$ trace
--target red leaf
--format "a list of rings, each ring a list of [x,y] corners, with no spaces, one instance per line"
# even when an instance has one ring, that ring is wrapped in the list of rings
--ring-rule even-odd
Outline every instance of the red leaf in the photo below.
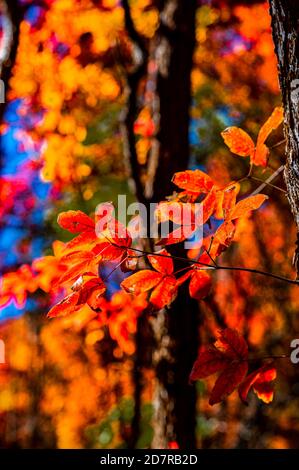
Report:
[[[137,295],[141,293],[145,292],[151,289],[156,286],[161,280],[163,276],[159,273],[154,271],[148,270],[142,270],[136,273],[135,273],[127,278],[121,283],[121,287],[126,291],[133,294]]]
[[[162,308],[171,304],[175,298],[177,294],[177,282],[175,276],[165,276],[161,281],[154,289],[150,297],[150,301],[153,306],[158,309],[162,309]]]
[[[59,214],[57,222],[63,228],[73,233],[78,233],[86,231],[95,231],[95,223],[91,218],[81,211],[73,211],[71,210],[66,212]]]
[[[229,358],[233,360],[248,360],[248,347],[246,342],[242,336],[234,329],[227,328],[220,331],[218,335],[218,338],[215,344],[216,347],[221,351]]]
[[[205,297],[209,294],[211,287],[211,279],[210,275],[206,272],[202,270],[196,269],[194,269],[191,275],[191,278],[189,286],[189,292],[191,297],[195,299],[199,300]]]
[[[218,349],[212,346],[201,351],[198,358],[195,362],[192,370],[190,376],[190,381],[193,381],[208,377],[209,376],[226,368],[229,364],[227,359]]]
[[[49,311],[47,317],[51,318],[68,315],[72,313],[76,310],[77,305],[80,295],[78,292],[73,292],[56,305]]]
[[[248,375],[239,387],[239,395],[242,401],[247,404],[247,395],[252,387],[254,391],[261,400],[266,403],[269,403],[273,400],[274,390],[273,384],[270,383],[275,380],[277,373],[276,369],[272,363],[265,365],[259,369]]]
[[[69,264],[72,266],[60,277],[55,285],[63,284],[74,280],[88,272],[93,272],[91,273],[97,274],[98,267],[99,261],[101,257],[96,255],[92,252],[74,252],[62,258],[62,263]]]
[[[248,369],[248,362],[240,362],[238,363],[233,363],[223,370],[223,371],[218,378],[212,390],[209,402],[210,406],[220,402],[233,392],[238,385],[242,382],[247,373]]]
[[[173,273],[173,261],[169,253],[164,249],[159,251],[157,255],[148,255],[148,259],[153,268],[160,273],[169,275]]]

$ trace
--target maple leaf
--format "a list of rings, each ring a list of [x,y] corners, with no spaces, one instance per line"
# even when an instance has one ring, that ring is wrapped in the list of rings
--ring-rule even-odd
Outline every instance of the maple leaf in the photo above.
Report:
[[[241,360],[246,361],[248,358],[248,347],[246,342],[242,336],[234,329],[227,328],[222,330],[218,333],[217,340],[215,346],[227,356],[233,360]]]
[[[246,375],[248,370],[248,362],[240,362],[238,363],[229,365],[218,377],[212,390],[210,395],[209,404],[212,405],[219,403],[222,401],[235,390],[242,381]]]
[[[209,346],[211,347],[202,348],[198,358],[195,362],[190,375],[190,381],[193,381],[205,378],[217,372],[221,371],[226,368],[229,364],[229,362],[222,352],[218,350],[215,346]]]
[[[277,375],[277,371],[272,362],[268,364],[266,364],[257,370],[248,375],[244,381],[240,385],[238,391],[239,391],[239,395],[242,401],[247,405],[247,396],[251,388],[252,388],[257,395],[263,402],[268,404],[273,400],[274,392],[274,387],[272,383],[275,379]]]
[[[283,119],[283,107],[277,107],[261,128],[258,135],[256,147],[250,136],[243,130],[237,127],[233,126],[226,129],[221,133],[224,141],[231,151],[231,152],[243,157],[250,157],[250,163],[259,166],[266,167],[268,162],[269,153],[269,149],[265,144],[265,142],[272,131],[276,129],[281,123]]]
[[[211,392],[209,403],[213,405],[220,402],[234,391],[243,381],[248,371],[248,347],[246,342],[242,336],[234,329],[227,328],[218,332],[218,338],[214,345],[201,350],[190,374],[190,380],[192,381],[207,377],[217,372],[221,372],[218,377]]]

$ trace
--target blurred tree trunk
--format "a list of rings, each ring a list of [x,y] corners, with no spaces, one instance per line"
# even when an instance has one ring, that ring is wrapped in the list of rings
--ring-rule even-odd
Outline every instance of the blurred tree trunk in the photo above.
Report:
[[[19,40],[20,25],[24,15],[24,9],[19,4],[18,0],[2,1],[2,11],[6,19],[7,30],[5,34],[9,36],[5,38],[5,50],[1,50],[0,73],[5,88],[4,93],[4,103],[0,103],[0,123],[2,123],[5,110],[6,97],[9,90],[9,82],[14,64],[16,58]],[[0,172],[2,164],[1,151],[0,153]]]
[[[285,166],[284,175],[287,188],[289,201],[297,227],[297,248],[294,257],[294,265],[299,277],[299,14],[298,1],[294,0],[270,0],[270,10],[272,18],[272,28],[273,36],[278,63],[280,85],[284,109],[285,124],[286,150],[287,161]]]
[[[126,150],[138,200],[147,205],[161,201],[175,189],[171,182],[174,173],[188,168],[190,152],[189,135],[191,97],[191,74],[195,41],[195,17],[198,4],[196,0],[170,0],[158,2],[160,13],[160,25],[154,37],[147,44],[133,26],[128,1],[123,1],[126,17],[126,23],[128,34],[136,45],[142,58],[132,73],[128,74],[128,104],[124,122]],[[153,448],[167,448],[170,441],[176,441],[181,448],[195,448],[196,398],[195,388],[188,385],[188,377],[198,349],[198,304],[190,298],[186,290],[182,289],[177,299],[168,311],[162,310],[151,320],[156,344],[153,353],[153,359],[157,380],[157,384],[154,403],[155,411]],[[144,105],[149,106],[158,132],[155,136],[147,163],[143,165],[138,162],[134,132],[134,123],[138,114],[138,94],[143,85],[145,100]],[[182,255],[182,248],[175,245],[171,252],[176,255]],[[137,347],[138,357],[142,356],[142,348],[146,347],[143,340]],[[143,363],[136,362],[139,370]],[[150,92],[147,99],[147,85]]]

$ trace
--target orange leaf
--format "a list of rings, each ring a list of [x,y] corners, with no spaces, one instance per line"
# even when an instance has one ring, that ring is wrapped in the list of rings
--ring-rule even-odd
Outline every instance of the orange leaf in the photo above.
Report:
[[[240,189],[240,185],[236,185],[236,186],[231,187],[223,192],[222,209],[224,218],[227,218],[229,214],[235,206],[236,204],[236,198]]]
[[[263,125],[260,130],[258,135],[257,144],[257,149],[260,145],[264,144],[271,132],[274,130],[282,123],[283,119],[283,108],[281,107],[276,107],[273,111],[271,115]]]
[[[236,154],[243,157],[252,156],[254,153],[255,146],[253,141],[249,135],[245,131],[240,128],[233,126],[234,127],[229,127],[222,132],[221,135],[223,138],[226,145],[228,146],[232,153]]]
[[[66,266],[70,265],[70,267],[58,280],[53,287],[55,288],[57,285],[66,283],[72,281],[81,276],[91,271],[93,274],[97,274],[99,261],[100,261],[101,257],[100,255],[96,255],[93,251],[89,252],[83,252],[77,251],[64,256],[61,259],[61,263]]]
[[[268,163],[269,153],[269,148],[264,144],[260,144],[256,149],[253,156],[251,158],[250,162],[255,165],[258,166],[266,167]]]
[[[177,172],[173,177],[172,182],[177,186],[182,189],[186,190],[188,192],[203,193],[207,193],[213,188],[214,184],[213,180],[205,173],[198,169],[196,170],[189,170],[182,172]]]
[[[52,318],[60,316],[65,316],[72,313],[76,310],[77,305],[80,295],[78,292],[73,292],[62,300],[49,311],[47,317]]]
[[[153,268],[157,271],[162,274],[167,274],[169,275],[173,273],[173,261],[169,253],[164,249],[159,251],[157,255],[148,255],[148,259]],[[159,256],[159,255],[163,255],[164,256]]]
[[[167,306],[172,303],[175,298],[177,294],[177,282],[175,276],[165,276],[161,281],[154,289],[150,297],[150,301],[153,306],[158,309],[162,309],[163,307]]]
[[[233,240],[236,228],[234,224],[232,222],[228,221],[222,224],[215,232],[212,247],[210,251],[211,256],[215,258],[221,254],[225,249],[229,247]]]
[[[268,119],[261,128],[258,135],[257,143],[255,152],[251,159],[251,163],[265,167],[267,166],[269,151],[268,147],[265,144],[265,142],[272,131],[276,129],[283,121],[283,107],[276,107]]]
[[[252,388],[259,398],[264,402],[268,404],[273,400],[274,391],[273,384],[269,383],[275,380],[277,373],[276,369],[272,363],[265,365],[259,369],[250,374],[246,378],[239,387],[239,395],[242,401],[247,404],[247,396],[251,388]]]
[[[233,220],[246,215],[249,211],[258,209],[268,198],[268,196],[261,194],[256,194],[258,195],[251,196],[240,201],[239,201],[229,214],[228,217],[229,220]]]
[[[91,218],[81,211],[73,211],[71,210],[66,212],[59,214],[57,222],[62,228],[67,230],[73,233],[78,233],[86,231],[95,231],[95,226],[94,222]]]
[[[201,206],[202,208],[202,219],[201,223],[204,225],[213,214],[215,210],[217,198],[216,197],[216,192],[212,190],[209,193],[202,202]]]
[[[145,292],[151,289],[156,286],[161,280],[163,276],[159,273],[154,271],[148,270],[141,270],[122,281],[121,286],[124,290],[130,293],[137,295],[141,293]]]

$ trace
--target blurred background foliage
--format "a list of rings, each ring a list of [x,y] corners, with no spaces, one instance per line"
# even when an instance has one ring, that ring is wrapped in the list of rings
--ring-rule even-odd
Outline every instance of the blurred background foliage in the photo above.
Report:
[[[35,283],[32,277],[32,260],[52,253],[52,244],[56,239],[67,241],[67,235],[56,223],[58,213],[67,209],[79,209],[90,214],[101,201],[117,201],[118,194],[127,194],[129,201],[134,200],[124,159],[123,142],[120,125],[126,101],[126,74],[133,66],[133,48],[125,29],[123,10],[118,0],[46,0],[42,1],[18,1],[22,12],[16,58],[10,78],[7,103],[3,107],[1,128],[0,225],[0,265],[3,278],[0,299],[0,336],[6,344],[6,364],[0,366],[0,447],[95,448],[127,448],[134,432],[134,364],[136,321],[135,308],[125,294],[119,294],[117,284],[112,278],[110,293],[114,303],[110,313],[115,320],[109,327],[89,318],[87,312],[53,321],[46,320],[46,312],[56,299],[46,294],[51,273],[48,266]],[[196,45],[192,75],[192,104],[190,115],[191,168],[203,168],[217,181],[224,184],[247,173],[248,161],[231,155],[219,134],[228,125],[238,125],[255,137],[260,126],[280,102],[276,67],[267,2],[219,1],[199,2],[196,21]],[[276,354],[289,351],[290,333],[299,329],[297,288],[243,273],[218,272],[211,295],[202,303],[201,338],[206,342],[213,338],[216,329],[225,324],[243,332],[253,350]],[[254,447],[258,448],[297,447],[299,440],[299,381],[291,365],[278,363],[279,375],[275,401],[269,406],[262,405],[252,398],[246,410],[234,393],[225,403],[212,408],[208,405],[206,384],[197,383],[198,402],[197,447],[214,448]],[[266,208],[238,225],[237,241],[224,256],[225,263],[292,275],[290,264],[295,236],[291,215],[283,193],[269,187],[264,190],[272,199]],[[136,447],[148,448],[152,443],[155,372],[150,363],[142,372],[141,430]],[[155,0],[131,0],[132,16],[138,30],[150,40],[160,24]],[[135,126],[139,162],[145,162],[154,137],[150,106],[146,101]],[[272,149],[270,167],[260,176],[267,177],[283,163],[283,147],[278,146]],[[249,180],[243,188],[244,193],[255,189],[260,183]],[[271,144],[275,146],[283,137],[276,133]],[[284,187],[280,175],[274,184]]]

